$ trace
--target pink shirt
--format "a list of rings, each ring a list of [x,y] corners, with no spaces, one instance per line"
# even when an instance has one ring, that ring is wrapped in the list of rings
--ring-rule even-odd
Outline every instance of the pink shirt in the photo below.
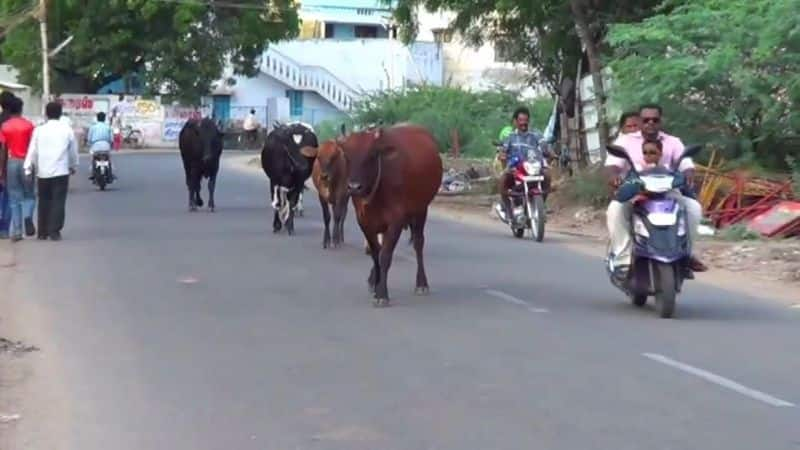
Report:
[[[626,134],[620,134],[613,144],[623,147],[631,158],[636,166],[637,170],[641,170],[645,165],[642,149],[644,138],[640,132]],[[676,163],[684,151],[684,146],[681,140],[674,136],[661,132],[658,136],[662,143],[663,150],[660,164],[665,167],[672,168],[674,163]],[[608,154],[605,162],[605,166],[616,166],[622,168],[627,168],[628,164],[624,159]],[[680,171],[695,168],[691,158],[685,158],[681,162],[678,168]]]

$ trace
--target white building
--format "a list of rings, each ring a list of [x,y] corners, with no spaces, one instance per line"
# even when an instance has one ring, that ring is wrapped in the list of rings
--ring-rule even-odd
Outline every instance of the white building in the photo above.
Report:
[[[345,114],[359,98],[371,92],[402,88],[411,84],[454,85],[475,90],[490,89],[498,85],[521,90],[527,88],[527,73],[524,67],[505,60],[491,43],[477,49],[469,47],[460,39],[444,31],[453,18],[453,14],[419,12],[420,29],[416,42],[407,46],[397,40],[395,28],[391,24],[391,9],[374,0],[302,0],[299,9],[302,25],[298,39],[272,44],[262,55],[259,74],[251,78],[233,76],[230,72],[219,82],[207,104],[213,107],[215,116],[223,120],[242,120],[252,108],[263,123],[270,125],[275,120],[301,120],[313,125]]]
[[[23,100],[24,104],[23,114],[28,117],[40,117],[42,114],[42,105],[41,98],[33,94],[32,90],[29,86],[18,83],[18,70],[9,65],[0,65],[0,92],[6,90],[11,92]]]

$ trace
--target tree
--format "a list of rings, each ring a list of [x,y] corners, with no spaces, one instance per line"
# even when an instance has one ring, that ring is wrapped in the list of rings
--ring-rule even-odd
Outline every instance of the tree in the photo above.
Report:
[[[800,8],[800,0],[693,0],[677,7],[669,14],[656,15],[638,24],[623,24],[612,26],[607,42],[616,49],[611,64],[615,80],[614,101],[622,105],[638,103],[643,97],[664,105],[668,126],[674,133],[696,142],[713,142],[755,156],[760,162],[775,166],[783,166],[787,155],[800,157],[796,142],[800,134],[800,37],[796,13]]]
[[[150,0],[50,0],[48,11],[48,40],[53,46],[72,34],[75,40],[52,60],[53,91],[78,90],[84,92],[93,92],[103,85],[132,72],[141,72],[149,92],[176,96],[187,101],[194,101],[208,93],[212,83],[222,75],[226,63],[231,62],[235,74],[252,75],[257,74],[259,58],[268,42],[294,37],[299,27],[296,8],[293,0],[239,0],[235,2],[214,0],[206,2]],[[21,82],[41,87],[39,45],[35,23],[31,22],[9,33],[0,49],[5,59],[20,70]],[[0,0],[0,11],[14,11],[28,4],[31,0]]]
[[[611,2],[599,0],[541,0],[537,1],[503,0],[399,0],[395,12],[395,17],[404,29],[403,36],[406,41],[413,39],[417,29],[414,11],[421,7],[432,11],[447,10],[455,12],[452,28],[464,34],[468,41],[477,45],[487,40],[502,44],[516,60],[525,63],[533,69],[532,81],[542,83],[555,95],[560,95],[560,81],[565,78],[576,79],[578,64],[585,50],[595,87],[595,101],[600,121],[599,128],[603,150],[608,136],[608,125],[605,112],[606,97],[601,74],[604,62],[602,57],[607,50],[603,44],[608,25],[612,23],[635,21],[654,13],[663,0],[620,0]]]

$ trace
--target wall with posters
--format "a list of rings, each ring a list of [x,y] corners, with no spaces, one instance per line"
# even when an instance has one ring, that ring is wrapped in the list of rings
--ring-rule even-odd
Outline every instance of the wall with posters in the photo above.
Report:
[[[134,96],[69,94],[63,94],[59,98],[63,106],[65,115],[69,118],[80,141],[85,135],[87,129],[95,122],[97,113],[105,112],[109,121],[118,119],[121,127],[130,126],[142,132],[145,147],[177,147],[178,134],[185,123],[189,118],[200,118],[211,113],[206,107],[186,107],[167,105],[162,105],[158,99],[146,99]]]

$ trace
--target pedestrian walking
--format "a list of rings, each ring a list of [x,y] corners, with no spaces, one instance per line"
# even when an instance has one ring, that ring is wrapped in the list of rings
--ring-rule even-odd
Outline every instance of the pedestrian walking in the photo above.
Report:
[[[6,186],[6,169],[7,151],[4,144],[0,142],[0,239],[8,239],[11,216],[9,201]],[[0,112],[0,127],[10,116],[10,105],[16,97],[10,91],[4,91],[0,93],[0,108],[3,108]]]
[[[38,239],[50,239],[56,241],[61,240],[61,231],[64,225],[66,201],[69,177],[75,174],[78,166],[78,155],[76,139],[73,130],[61,120],[62,106],[56,102],[46,104],[47,122],[35,128],[24,164],[25,175],[31,176],[36,170],[38,193]]]
[[[36,233],[33,221],[33,213],[35,206],[35,192],[33,178],[25,175],[23,166],[28,151],[34,128],[33,123],[22,117],[23,101],[19,98],[14,98],[9,104],[8,110],[10,117],[0,127],[0,142],[4,142],[7,153],[6,188],[9,202],[10,216],[9,234],[12,241],[16,242],[22,240],[24,226],[25,235],[32,236]]]

